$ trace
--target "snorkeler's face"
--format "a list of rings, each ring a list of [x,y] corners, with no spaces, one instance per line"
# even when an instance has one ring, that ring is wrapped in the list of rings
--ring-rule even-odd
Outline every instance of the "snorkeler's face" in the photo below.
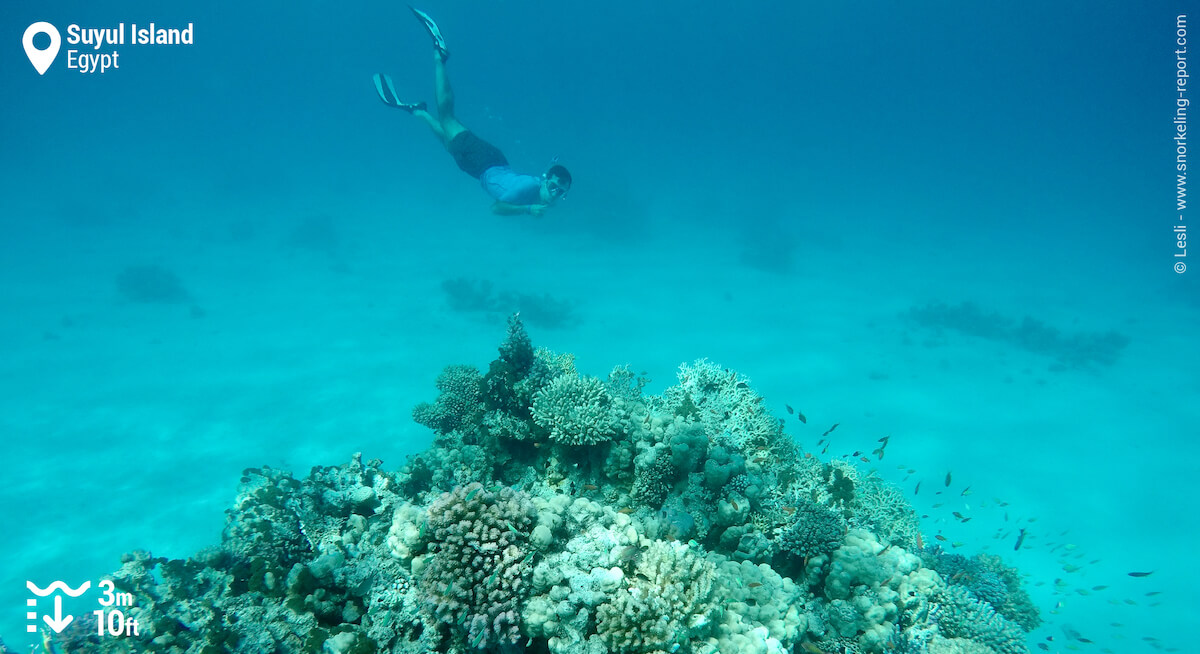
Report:
[[[570,187],[564,184],[557,175],[548,175],[543,178],[542,193],[543,199],[548,203],[556,201],[564,197]]]

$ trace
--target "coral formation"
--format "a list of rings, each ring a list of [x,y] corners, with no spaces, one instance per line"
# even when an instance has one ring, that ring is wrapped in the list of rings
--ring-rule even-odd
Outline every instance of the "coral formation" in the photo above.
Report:
[[[272,468],[246,470],[219,545],[180,561],[132,552],[110,579],[136,599],[128,614],[147,627],[125,640],[97,638],[95,621],[79,620],[56,640],[70,652],[154,651],[205,654],[217,652],[463,654],[533,651],[555,654],[784,654],[790,652],[1026,654],[1025,633],[1040,621],[1018,573],[993,556],[961,557],[921,546],[918,519],[898,491],[874,474],[838,459],[823,461],[791,438],[742,375],[703,360],[680,367],[678,382],[659,395],[645,393],[646,379],[620,366],[605,379],[580,374],[572,357],[535,349],[520,320],[513,317],[497,358],[484,374],[469,366],[449,366],[436,379],[437,398],[414,409],[414,418],[435,432],[434,445],[393,471],[358,456],[344,466],[315,468],[304,480]]]

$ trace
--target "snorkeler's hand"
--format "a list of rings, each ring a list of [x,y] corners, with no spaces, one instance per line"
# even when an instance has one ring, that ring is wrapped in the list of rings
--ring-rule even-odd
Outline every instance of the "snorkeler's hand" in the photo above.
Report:
[[[545,213],[548,208],[548,205],[540,204],[529,205],[529,215],[536,217],[542,217]]]

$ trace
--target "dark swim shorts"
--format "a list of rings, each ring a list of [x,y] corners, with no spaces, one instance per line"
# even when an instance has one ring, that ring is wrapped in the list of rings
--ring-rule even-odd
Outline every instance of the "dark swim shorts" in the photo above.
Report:
[[[447,148],[449,152],[454,158],[459,168],[471,176],[478,179],[487,169],[500,165],[508,165],[506,158],[498,148],[480,138],[468,130],[460,133],[452,139]]]

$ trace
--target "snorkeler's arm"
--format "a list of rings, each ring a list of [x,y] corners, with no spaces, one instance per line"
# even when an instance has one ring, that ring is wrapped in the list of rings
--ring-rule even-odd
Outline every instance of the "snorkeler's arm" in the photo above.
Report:
[[[546,210],[547,205],[538,204],[524,205],[516,205],[499,201],[496,201],[491,208],[493,212],[498,215],[518,215],[527,214],[536,216],[540,216]]]

